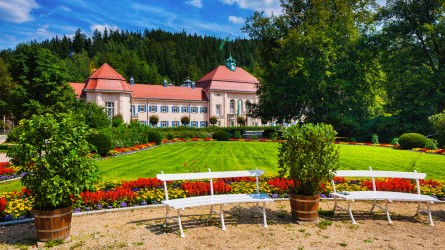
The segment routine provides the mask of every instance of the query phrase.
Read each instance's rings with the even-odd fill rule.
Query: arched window
[[[238,115],[241,115],[243,112],[243,102],[240,98],[238,101]]]
[[[233,114],[235,113],[235,102],[232,98],[232,100],[230,100],[230,113]]]

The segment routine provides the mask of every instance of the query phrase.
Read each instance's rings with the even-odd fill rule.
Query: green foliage
[[[96,174],[97,170],[96,161],[89,156],[91,151],[90,144],[86,141],[86,137],[89,133],[84,123],[77,117],[71,113],[67,114],[57,114],[33,115],[31,119],[27,120],[22,120],[19,125],[23,127],[18,143],[9,149],[8,154],[12,159],[13,164],[19,167],[19,173],[26,173],[21,180],[22,184],[29,190],[34,199],[34,208],[41,210],[66,207],[72,204],[72,196],[77,197],[81,191],[92,188],[92,185],[97,178]]]
[[[121,114],[117,114],[112,117],[112,127],[116,127],[123,126],[124,124],[123,118]]]
[[[235,130],[234,136],[235,138],[240,139],[242,138],[242,135],[240,131],[238,129],[236,132]]]
[[[244,116],[239,116],[238,115],[237,120],[238,125],[243,126],[245,125],[246,119]]]
[[[390,142],[390,144],[399,144],[399,138],[398,137],[394,137]]]
[[[182,116],[180,120],[182,125],[185,126],[189,124],[190,122],[190,117],[186,116]]]
[[[161,145],[162,141],[162,137],[160,133],[156,131],[150,131],[146,132],[146,133],[148,140],[148,142],[153,142],[157,144],[157,145]]]
[[[263,130],[262,136],[263,138],[267,138],[270,139],[272,135],[276,132],[276,129],[274,128],[267,128]]]
[[[106,156],[110,150],[114,149],[111,139],[108,135],[104,133],[99,132],[97,133],[93,133],[91,134],[86,138],[88,142],[92,145],[94,150],[99,154],[102,156]]]
[[[209,119],[210,124],[214,126],[217,122],[218,118],[215,116],[211,116]]]
[[[435,150],[438,149],[438,142],[434,139],[427,138],[427,140],[424,147],[426,148]]]
[[[111,139],[113,147],[131,147],[135,145],[147,143],[148,141],[148,137],[147,132],[154,130],[148,126],[140,124],[136,122],[131,122],[128,126],[124,126],[102,129],[101,132],[107,134]]]
[[[428,118],[430,122],[431,122],[436,133],[436,137],[439,145],[444,148],[445,148],[445,110],[442,111],[442,112],[431,116]]]
[[[82,115],[83,118],[88,126],[93,129],[101,129],[110,127],[110,121],[108,116],[105,111],[105,108],[95,103],[86,102],[82,100],[78,100],[76,103],[75,108],[75,112]]]
[[[400,136],[399,141],[400,147],[403,149],[422,148],[425,147],[426,144],[428,140],[425,136],[417,133],[407,133]]]
[[[166,137],[168,140],[172,140],[174,138],[174,134],[170,132],[169,131],[166,135]]]
[[[17,142],[19,139],[19,137],[23,131],[23,127],[19,126],[15,126],[7,135],[7,137],[6,142],[10,143]]]
[[[279,168],[279,173],[283,176],[288,173],[290,178],[294,180],[294,183],[299,183],[294,191],[296,194],[305,195],[319,195],[322,191],[320,184],[328,182],[335,176],[335,172],[339,166],[339,148],[334,144],[336,132],[331,125],[319,124],[310,124],[299,125],[283,128],[283,135],[285,140],[280,145],[278,158]]]
[[[155,125],[158,124],[159,120],[159,116],[155,115],[150,115],[149,120],[149,122],[153,127],[157,126]]]
[[[379,138],[377,134],[373,134],[371,138],[371,143],[374,144],[379,144]]]
[[[219,141],[228,141],[229,139],[229,134],[227,132],[223,131],[219,131],[215,132],[212,136],[213,139]]]
[[[12,99],[12,94],[16,86],[12,79],[4,61],[0,58],[0,90],[1,88],[0,95],[0,115],[8,115],[13,112],[12,111],[12,106],[9,105],[12,104],[8,101]],[[4,128],[2,126],[0,129]]]

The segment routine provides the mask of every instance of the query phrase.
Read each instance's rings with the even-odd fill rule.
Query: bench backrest
[[[417,193],[420,194],[420,184],[418,180],[425,179],[426,175],[425,173],[417,173],[414,169],[414,172],[408,172],[386,171],[373,171],[371,167],[369,167],[369,170],[336,170],[336,177],[364,177],[371,178],[372,180],[373,191],[376,191],[375,178],[393,178],[412,179],[416,179]],[[332,179],[332,185],[335,193],[336,192],[335,183]]]
[[[256,170],[234,171],[230,171],[212,172],[208,168],[208,172],[188,173],[165,174],[162,172],[161,174],[157,174],[157,179],[163,181],[164,187],[165,199],[168,200],[168,196],[167,181],[184,180],[199,180],[208,179],[210,183],[210,192],[212,196],[214,194],[213,187],[213,179],[223,178],[246,177],[256,177],[256,192],[259,193],[259,179],[258,177],[264,174],[264,170]]]

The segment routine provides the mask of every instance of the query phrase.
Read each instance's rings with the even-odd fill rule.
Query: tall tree
[[[58,113],[65,112],[73,107],[75,100],[74,93],[70,85],[66,82],[69,76],[65,64],[47,49],[40,48],[37,44],[32,43],[30,44],[21,44],[16,49],[16,53],[12,61],[11,72],[14,79],[17,83],[17,87],[14,91],[14,103],[13,112],[15,121],[25,118],[29,118],[34,114],[40,114],[50,112]]]
[[[359,129],[360,123],[372,115],[370,107],[375,106],[375,96],[378,91],[378,86],[382,76],[378,62],[370,51],[366,49],[366,30],[371,14],[369,9],[373,1],[362,0],[348,1],[343,0],[339,1],[328,0],[324,1],[288,0],[282,2],[283,12],[279,17],[265,17],[260,13],[255,13],[253,17],[249,19],[244,29],[251,37],[263,41],[263,50],[262,56],[266,65],[259,90],[259,103],[254,106],[256,115],[267,120],[277,119],[282,120],[299,119],[304,118],[309,121],[331,123],[343,135],[348,134],[352,131]]]
[[[15,83],[12,79],[4,61],[0,58],[0,90],[1,88],[0,95],[0,119],[4,115],[9,116],[12,112],[12,108],[14,105],[12,101],[13,95],[12,97],[13,92],[16,87]]]

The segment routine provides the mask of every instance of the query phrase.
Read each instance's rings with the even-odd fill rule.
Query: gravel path
[[[167,228],[162,227],[165,211],[163,207],[73,217],[71,233],[71,242],[63,244],[50,249],[404,249],[443,249],[445,242],[445,238],[443,234],[445,230],[445,204],[434,204],[432,208],[435,226],[428,226],[426,215],[413,217],[417,207],[416,203],[396,203],[390,204],[392,215],[393,225],[389,225],[384,214],[380,213],[373,214],[369,213],[370,203],[355,202],[353,206],[358,224],[353,226],[350,222],[349,217],[346,212],[337,212],[333,218],[325,217],[320,221],[328,220],[320,225],[314,223],[304,224],[298,224],[292,221],[290,213],[289,201],[278,201],[267,205],[267,212],[269,228],[262,228],[262,217],[250,205],[244,204],[240,206],[230,205],[224,206],[227,231],[222,231],[219,226],[219,219],[216,214],[210,223],[203,219],[208,215],[208,207],[202,207],[184,210],[182,217],[186,238],[179,238],[177,232],[178,227],[175,220],[170,220]],[[0,228],[0,249],[22,249],[36,244],[36,239],[34,223],[29,223]],[[325,210],[332,210],[333,201],[322,201],[321,208]],[[171,215],[176,215],[172,210]]]

